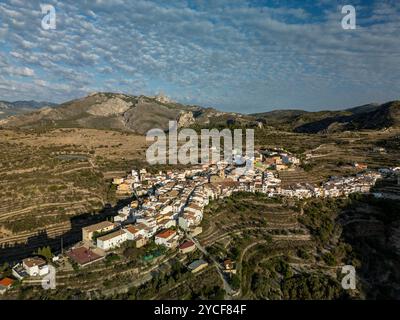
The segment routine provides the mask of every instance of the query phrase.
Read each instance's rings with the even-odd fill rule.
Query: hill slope
[[[370,106],[365,109],[365,112],[360,111],[358,108],[350,109],[345,113],[333,114],[325,118],[316,121],[312,121],[296,127],[293,131],[301,133],[328,133],[346,130],[358,130],[367,129],[378,130],[400,125],[400,101],[393,101],[377,106]]]
[[[276,129],[298,132],[299,133],[323,133],[336,132],[344,130],[377,129],[381,129],[392,126],[397,126],[399,123],[399,101],[393,101],[381,105],[377,104],[369,104],[336,111],[327,111],[309,112],[302,110],[277,110],[269,112],[252,114],[251,116]]]
[[[45,108],[29,113],[8,118],[0,122],[3,127],[17,127],[21,128],[44,127],[74,127],[97,128],[108,129],[131,130],[141,133],[147,128],[149,115],[153,110],[153,105],[157,104],[158,109],[160,115],[163,120],[174,119],[179,113],[179,109],[170,108],[156,103],[144,97],[135,97],[122,94],[96,93],[83,98],[70,101],[62,104],[55,108]],[[162,123],[156,119],[153,123],[154,125]],[[138,124],[137,128],[132,127],[132,123]],[[139,112],[132,112],[137,108]]]

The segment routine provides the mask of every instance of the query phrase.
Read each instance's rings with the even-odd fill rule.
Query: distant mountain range
[[[17,108],[20,109],[36,109],[48,106],[49,107],[53,107],[57,105],[57,104],[49,102],[39,102],[31,100],[32,101],[16,101],[12,102],[4,101],[0,101],[0,109],[13,109]]]
[[[0,121],[0,126],[25,128],[40,127],[77,127],[124,130],[144,134],[152,128],[159,128],[167,130],[169,120],[177,120],[180,127],[198,126],[203,127],[222,127],[231,125],[246,126],[257,126],[261,124],[267,128],[304,133],[329,133],[346,130],[375,129],[382,129],[394,126],[400,126],[400,101],[394,101],[383,104],[370,104],[338,111],[329,111],[309,112],[302,110],[277,110],[269,112],[246,115],[236,113],[222,112],[212,108],[205,108],[198,106],[190,106],[164,100],[160,100],[156,97],[136,96],[112,93],[95,93],[86,97],[70,101],[57,105],[51,103],[30,101],[6,102],[0,102],[0,111],[9,111],[14,110],[14,115]]]
[[[0,101],[0,119],[15,115],[31,112],[44,107],[55,107],[57,104],[49,102],[25,101],[16,101],[12,102],[4,101]]]

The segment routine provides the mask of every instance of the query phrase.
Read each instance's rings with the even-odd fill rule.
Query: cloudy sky
[[[358,1],[316,0],[308,1],[178,0],[132,1],[116,0],[59,0],[0,0],[0,100],[22,100],[30,99],[60,102],[83,96],[94,91],[105,91],[152,95],[161,91],[179,102],[211,106],[224,110],[243,112],[258,112],[281,108],[303,108],[309,110],[333,109],[373,102],[383,102],[400,98],[400,0]],[[344,30],[341,23],[342,17],[341,9],[344,4],[351,4],[357,9],[357,30]],[[39,4],[52,4],[56,11],[56,30],[46,30],[41,27],[43,15]]]

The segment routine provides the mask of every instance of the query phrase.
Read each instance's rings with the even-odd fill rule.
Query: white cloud
[[[51,88],[56,99],[67,99],[87,91],[128,91],[133,89],[154,93],[160,89],[180,100],[207,105],[213,104],[227,109],[257,111],[256,108],[279,107],[322,107],[369,102],[378,99],[389,100],[398,97],[395,88],[400,86],[400,41],[398,37],[399,21],[395,19],[399,13],[399,4],[387,2],[382,5],[378,2],[370,7],[358,6],[360,27],[354,32],[346,32],[340,28],[341,13],[335,5],[321,1],[317,4],[323,13],[316,16],[313,7],[256,6],[242,1],[216,1],[212,3],[199,1],[193,6],[184,1],[79,1],[49,1],[57,7],[57,29],[50,32],[40,28],[41,13],[38,0],[23,2],[15,0],[0,4],[0,36],[6,45],[0,48],[0,68],[7,71],[6,76],[34,77],[39,74],[46,82],[37,79],[28,85],[24,83],[21,87],[30,90],[24,94],[43,101],[44,88]],[[11,52],[2,60],[1,53]],[[13,19],[20,21],[18,26]]]
[[[35,74],[34,70],[27,67],[20,67],[22,68],[16,67],[6,67],[2,69],[4,72],[4,73],[9,75],[10,76],[16,76],[31,77],[35,75]]]

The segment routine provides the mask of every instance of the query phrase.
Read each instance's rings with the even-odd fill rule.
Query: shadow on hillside
[[[400,268],[400,243],[397,236],[400,232],[400,217],[398,213],[399,204],[399,200],[385,199],[380,199],[365,195],[359,197],[343,210],[338,222],[342,225],[342,241],[350,245],[352,249],[349,254],[347,264],[355,265],[357,275],[362,279],[357,288],[362,289],[367,299],[400,299],[400,275],[398,271]],[[382,184],[390,184],[390,181],[381,181]]]
[[[45,229],[36,235],[28,238],[25,243],[12,244],[8,245],[7,244],[0,247],[0,264],[7,262],[13,264],[33,254],[39,247],[50,246],[52,250],[53,254],[59,254],[61,251],[61,241],[63,244],[64,251],[82,239],[81,234],[81,229],[86,226],[103,221],[104,220],[112,217],[116,214],[118,210],[127,205],[134,198],[127,198],[118,201],[118,202],[114,207],[108,204],[99,212],[95,214],[86,213],[75,216],[70,219],[71,226],[70,230],[56,237],[49,237]]]
[[[337,116],[329,117],[320,120],[309,122],[311,123],[306,123],[295,128],[294,131],[298,133],[318,133],[318,132],[326,130],[330,126],[335,123],[343,124],[347,124],[349,125],[354,118],[354,116],[352,115],[335,115]]]

